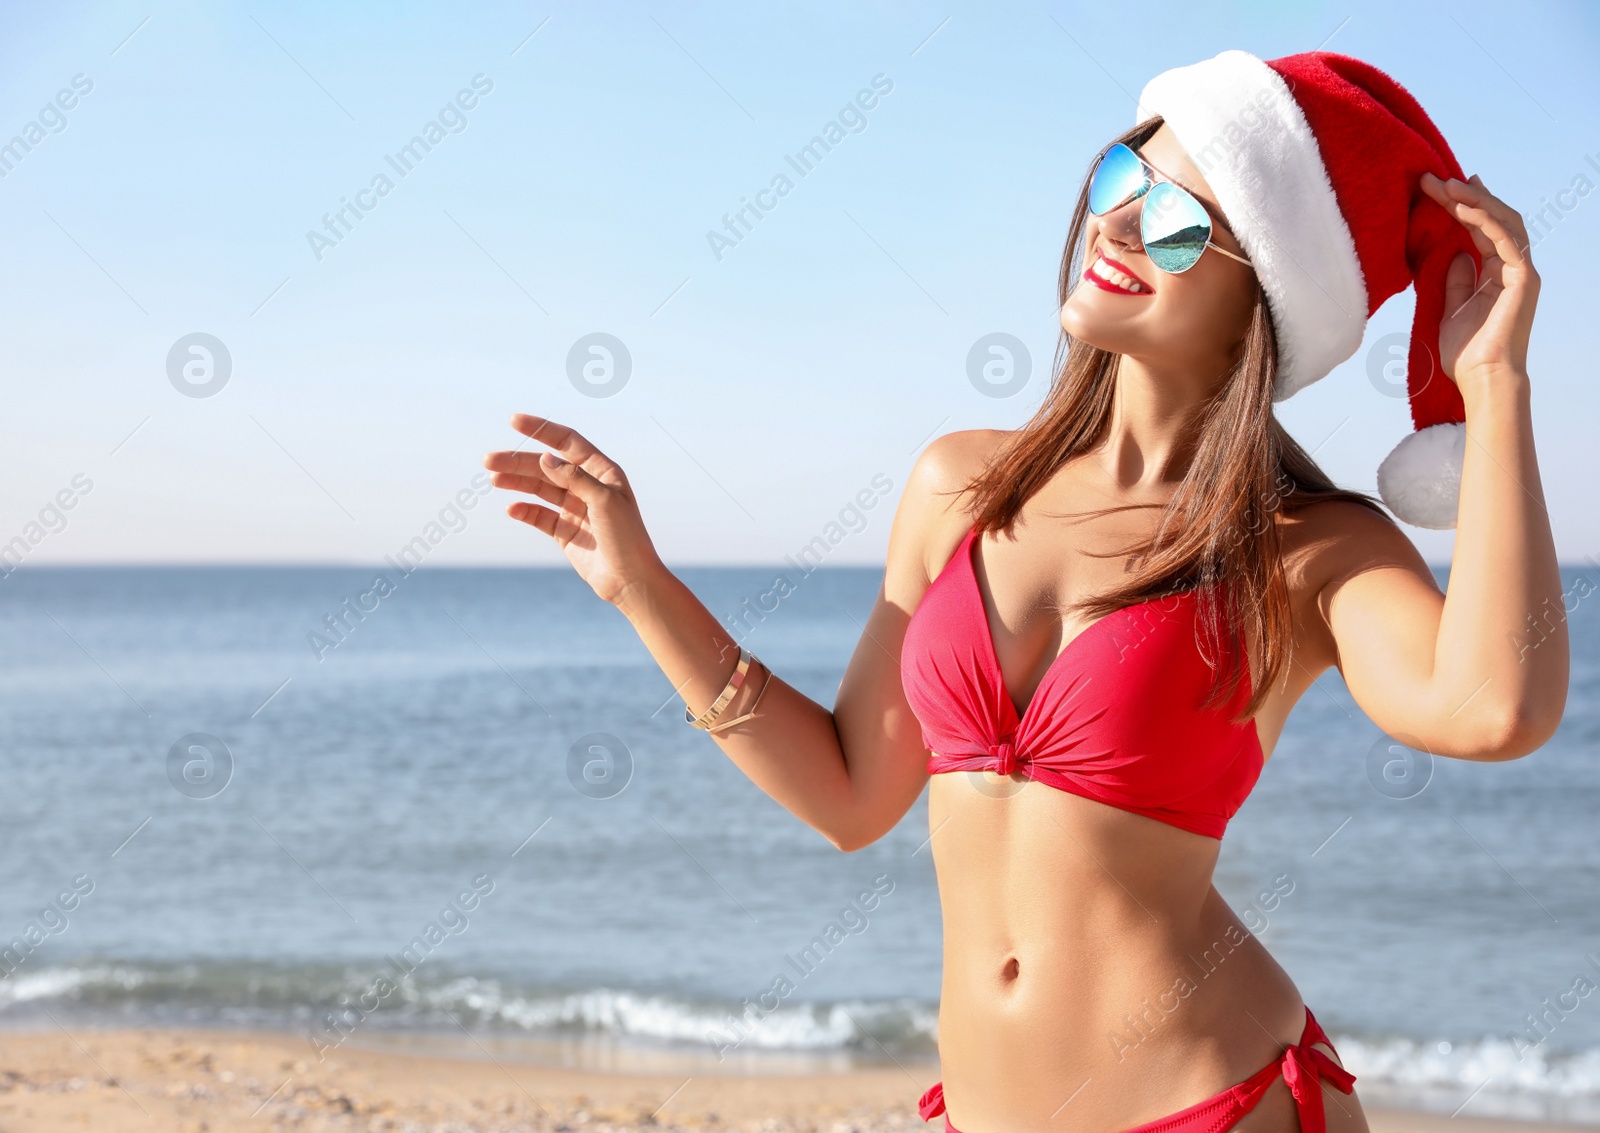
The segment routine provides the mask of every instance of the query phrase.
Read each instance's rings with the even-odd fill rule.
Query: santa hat
[[[1422,190],[1419,176],[1426,170],[1443,179],[1466,179],[1446,141],[1414,97],[1381,70],[1350,56],[1317,50],[1264,61],[1243,50],[1226,50],[1210,59],[1165,71],[1149,81],[1140,94],[1136,123],[1160,114],[1206,179],[1262,284],[1279,348],[1274,400],[1279,402],[1327,374],[1359,349],[1368,318],[1391,296],[1414,284],[1416,303],[1408,354],[1407,389],[1414,429],[1378,468],[1378,493],[1397,517],[1420,528],[1454,528],[1466,434],[1460,390],[1441,365],[1438,341],[1448,266],[1464,250],[1480,268],[1481,258],[1464,226]]]

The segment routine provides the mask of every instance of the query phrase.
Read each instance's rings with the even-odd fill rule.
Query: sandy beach
[[[222,1031],[58,1031],[0,1034],[0,1132],[49,1133],[79,1128],[111,1133],[159,1130],[187,1133],[259,1128],[396,1133],[613,1133],[624,1130],[843,1133],[939,1129],[918,1121],[913,1104],[920,1087],[912,1072],[895,1068],[822,1075],[742,1076],[601,1073],[512,1062],[485,1054],[475,1059],[343,1046],[319,1063],[300,1038]],[[1584,1128],[1368,1109],[1373,1133],[1512,1133]]]

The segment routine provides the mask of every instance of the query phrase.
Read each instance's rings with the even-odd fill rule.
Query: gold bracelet
[[[749,710],[739,716],[727,721],[721,722],[712,727],[708,727],[706,730],[713,733],[750,719],[755,715],[757,706],[773,676],[771,669],[763,667],[767,675],[750,706]]]
[[[697,717],[691,712],[686,702],[684,711],[685,721],[695,727],[705,729],[717,718],[732,700],[744,681],[751,663],[756,658],[748,649],[741,646],[739,660],[735,670],[719,695],[707,710]]]

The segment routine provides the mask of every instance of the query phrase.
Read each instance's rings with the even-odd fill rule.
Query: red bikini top
[[[1261,775],[1263,755],[1253,718],[1241,724],[1230,719],[1251,697],[1248,673],[1227,705],[1204,708],[1214,674],[1197,646],[1194,590],[1129,605],[1097,619],[1072,639],[1052,663],[1020,718],[1003,681],[972,559],[976,530],[970,528],[948,563],[925,592],[906,629],[901,660],[902,685],[931,754],[929,773],[984,770],[1012,774],[1218,839]]]

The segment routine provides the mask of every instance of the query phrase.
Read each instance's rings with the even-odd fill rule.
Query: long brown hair
[[[1218,391],[1186,422],[1183,442],[1194,444],[1194,457],[1181,483],[1163,508],[1155,534],[1144,544],[1097,556],[1136,555],[1127,583],[1075,605],[1095,616],[1185,590],[1196,589],[1202,650],[1210,659],[1225,642],[1229,665],[1219,666],[1209,705],[1232,702],[1245,675],[1246,642],[1253,636],[1259,656],[1250,666],[1252,693],[1236,719],[1252,717],[1289,664],[1292,647],[1292,618],[1276,515],[1329,499],[1351,500],[1385,514],[1373,496],[1337,487],[1273,416],[1271,396],[1279,360],[1266,296],[1257,280],[1254,305],[1240,354]],[[1009,530],[1022,507],[1067,461],[1091,449],[1109,425],[1115,392],[1117,355],[1063,333],[1057,344],[1051,388],[1037,412],[960,491],[970,493],[976,530]],[[1082,267],[1091,170],[1084,178],[1063,251],[1058,290],[1062,307]],[[1115,139],[1135,148],[1150,138],[1164,121],[1157,115]],[[1086,513],[1103,514],[1158,505],[1131,504]]]

